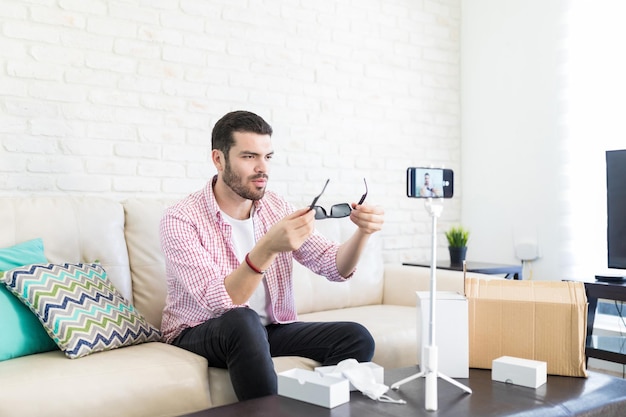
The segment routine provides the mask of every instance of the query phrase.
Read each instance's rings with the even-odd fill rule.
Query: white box
[[[492,361],[492,380],[502,382],[533,388],[539,387],[547,382],[547,363],[545,362],[506,356],[502,356]]]
[[[328,408],[332,408],[350,401],[349,381],[344,378],[341,379],[329,376],[323,376],[316,372],[312,371],[294,368],[290,370],[282,372],[278,374],[278,394],[290,398],[310,403]]]
[[[469,378],[469,360],[468,303],[466,297],[458,293],[447,291],[437,291],[436,295],[435,324],[435,344],[438,350],[438,371],[451,378]],[[430,326],[430,292],[417,291],[417,343],[419,363],[422,369],[425,362],[424,348],[430,344],[429,330]]]
[[[377,364],[372,362],[363,362],[358,365],[366,366],[371,369],[376,383],[384,384],[384,368]],[[323,376],[329,376],[341,379],[346,379],[340,372],[336,372],[336,365],[332,366],[328,366],[316,367],[314,370]],[[349,386],[350,391],[355,391],[357,390],[350,382]]]

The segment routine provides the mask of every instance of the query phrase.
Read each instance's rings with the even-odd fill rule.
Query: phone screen
[[[417,167],[411,167],[407,169],[407,196],[414,198],[451,198],[453,195],[453,180],[454,178],[453,171],[449,169]]]

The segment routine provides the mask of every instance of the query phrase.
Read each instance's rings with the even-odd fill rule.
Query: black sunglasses
[[[310,209],[315,210],[315,219],[340,218],[349,216],[351,211],[351,207],[348,203],[344,203],[333,205],[330,210],[330,215],[328,215],[326,211],[323,207],[315,205],[318,200],[323,194],[329,182],[328,178],[320,194],[314,198],[310,206]],[[365,192],[362,196],[357,205],[361,205],[365,200],[367,196],[368,191],[367,184],[364,177]]]

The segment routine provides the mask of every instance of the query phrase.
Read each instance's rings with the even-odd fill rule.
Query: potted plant
[[[469,231],[460,225],[451,227],[445,234],[447,239],[450,256],[450,261],[452,265],[457,265],[462,264],[466,257],[467,249],[467,244],[469,237]]]

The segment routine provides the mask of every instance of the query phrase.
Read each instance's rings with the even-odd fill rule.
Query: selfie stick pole
[[[453,385],[458,387],[467,393],[471,394],[472,390],[468,387],[449,377],[439,372],[438,371],[438,349],[436,345],[435,322],[436,280],[436,266],[437,234],[437,219],[440,215],[444,205],[434,205],[432,197],[425,201],[425,206],[431,217],[432,221],[431,252],[430,275],[430,300],[429,333],[429,344],[425,347],[424,352],[423,364],[420,365],[421,371],[391,385],[392,389],[397,390],[401,385],[405,383],[421,377],[425,377],[425,409],[429,411],[436,411],[438,407],[437,378],[439,377]]]

